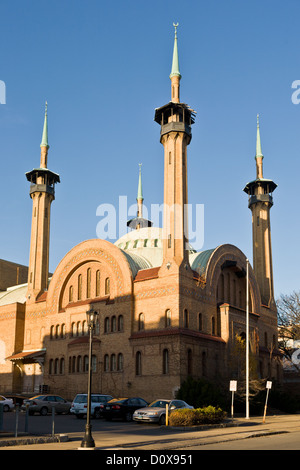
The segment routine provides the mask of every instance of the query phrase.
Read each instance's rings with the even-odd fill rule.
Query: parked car
[[[148,404],[144,399],[137,397],[132,398],[127,398],[115,399],[108,401],[103,410],[103,417],[107,420],[112,420],[113,418],[117,418],[122,419],[126,421],[131,421],[134,412],[138,409],[147,406]]]
[[[13,400],[0,395],[0,407],[2,404],[3,408],[3,411],[8,412],[6,411],[11,411],[14,407],[14,405]]]
[[[95,418],[101,418],[104,406],[107,402],[113,398],[111,395],[95,394],[91,394],[91,415]],[[74,414],[78,418],[83,418],[87,413],[87,394],[77,394],[73,401],[71,405],[70,413]]]
[[[166,405],[168,404],[170,414],[173,410],[182,409],[193,409],[194,407],[181,400],[170,400],[160,399],[153,402],[148,406],[146,408],[142,408],[135,411],[133,415],[133,420],[139,422],[150,422],[159,423],[160,425],[164,425],[166,421]]]
[[[36,412],[44,416],[51,412],[52,412],[52,407],[54,407],[57,414],[65,413],[68,414],[70,410],[71,406],[71,402],[70,402],[59,396],[55,395],[38,395],[29,399],[25,399],[21,407],[21,410],[25,410],[28,405],[28,411],[31,416]]]

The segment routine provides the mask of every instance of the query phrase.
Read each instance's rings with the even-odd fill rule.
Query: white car
[[[5,398],[5,397],[0,395],[0,406],[3,406],[3,411],[12,411],[10,410],[14,409],[14,404],[12,399]]]
[[[166,406],[168,403],[169,414],[174,410],[183,409],[193,409],[194,407],[188,404],[182,400],[176,400],[178,399],[170,400],[160,399],[154,401],[147,407],[136,410],[133,415],[133,420],[139,422],[155,422],[161,424],[159,425],[164,425],[166,421]]]
[[[91,396],[91,417],[98,418],[102,417],[102,413],[105,403],[113,398],[111,395],[94,394],[94,392]],[[71,406],[70,413],[75,415],[78,418],[83,418],[87,413],[87,394],[77,394],[73,401]]]

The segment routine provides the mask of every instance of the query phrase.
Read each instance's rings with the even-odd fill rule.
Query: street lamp
[[[87,323],[89,334],[89,351],[88,374],[88,386],[87,409],[87,420],[85,428],[85,434],[83,439],[81,443],[81,448],[86,448],[86,449],[95,447],[95,443],[91,433],[91,427],[90,423],[91,415],[91,396],[92,374],[91,362],[92,360],[92,342],[93,330],[95,326],[98,313],[94,311],[93,306],[91,306],[90,310],[86,312],[87,319]]]
[[[246,419],[249,419],[249,261],[250,260],[246,259],[246,269],[247,267],[246,276]]]

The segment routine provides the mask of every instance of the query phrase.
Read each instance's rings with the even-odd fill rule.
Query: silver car
[[[47,415],[47,414],[52,412],[53,406],[57,414],[65,413],[69,413],[71,406],[71,402],[70,402],[59,396],[55,395],[38,395],[29,399],[25,399],[21,407],[21,410],[26,410],[28,406],[29,415],[33,415],[36,412],[43,416]]]
[[[0,406],[4,407],[3,408],[3,411],[10,411],[14,408],[14,404],[12,399],[7,398],[1,395],[0,396]]]
[[[147,407],[136,410],[133,415],[133,420],[139,422],[150,422],[159,423],[160,425],[164,425],[166,421],[166,406],[168,403],[169,414],[174,410],[181,409],[192,409],[195,407],[188,405],[185,401],[181,400],[170,400],[160,399],[153,402]]]

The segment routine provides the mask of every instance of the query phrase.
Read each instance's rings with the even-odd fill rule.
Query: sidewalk
[[[95,450],[112,451],[133,450],[131,451],[154,450],[159,451],[177,449],[180,444],[180,448],[188,448],[193,443],[198,443],[198,445],[204,445],[209,442],[222,442],[259,436],[289,432],[291,429],[296,430],[300,430],[300,415],[277,415],[273,416],[267,416],[265,423],[262,422],[262,417],[254,417],[249,419],[243,418],[235,418],[233,421],[229,419],[219,425],[211,425],[183,428],[168,427],[164,426],[157,429],[155,436],[146,439],[142,432],[138,435],[106,433],[99,431],[92,433],[95,443]],[[83,435],[76,433],[68,435],[40,436],[20,435],[16,438],[11,434],[0,433],[0,450],[80,450]]]

